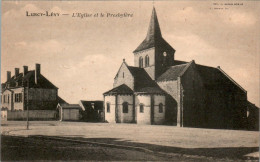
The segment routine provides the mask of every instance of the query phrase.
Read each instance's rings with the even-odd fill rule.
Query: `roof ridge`
[[[117,77],[120,70],[123,65],[124,64],[125,64],[129,71],[130,71],[128,67],[128,64],[124,61],[123,61],[118,70],[114,78],[115,79]]]
[[[128,64],[128,67],[139,68],[141,67],[133,66],[129,66]]]
[[[109,90],[102,94],[104,95],[108,94],[113,91],[121,87],[125,88],[128,90],[126,91],[130,91],[132,92],[123,92],[126,93],[133,93],[133,91],[130,87],[125,84],[122,84]],[[115,93],[121,93],[119,92],[112,92]]]
[[[206,65],[196,64],[197,65],[206,67],[211,68],[218,69],[215,67]]]
[[[178,66],[185,66],[183,65],[187,66],[185,65],[189,64],[189,62],[186,63],[177,65],[173,65],[169,67],[172,68]]]
[[[226,73],[219,67],[217,68],[215,69],[217,69],[222,73],[232,82],[236,85],[242,90],[245,92],[248,92],[234,80]]]
[[[39,75],[41,76],[45,79],[54,87],[58,89],[60,89],[54,85],[54,84],[41,74]]]
[[[185,73],[192,63],[195,63],[195,61],[193,60],[191,61],[190,62],[186,64],[186,66],[180,74],[181,77],[184,73]]]

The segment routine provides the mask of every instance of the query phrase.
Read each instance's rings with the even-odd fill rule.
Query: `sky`
[[[154,2],[148,1],[106,1],[78,1],[74,2],[66,1],[39,1],[35,2],[27,1],[2,1],[1,70],[1,82],[6,82],[6,71],[11,71],[13,76],[16,66],[22,73],[24,64],[29,66],[29,70],[35,70],[35,63],[41,63],[41,73],[59,88],[58,95],[70,103],[77,103],[81,100],[103,100],[103,93],[113,88],[113,80],[124,58],[129,65],[133,65],[134,57],[133,52],[146,36]],[[154,5],[156,10],[162,34],[165,40],[176,50],[175,59],[186,61],[195,60],[195,63],[215,67],[219,66],[240,85],[247,91],[248,100],[259,106],[259,69],[260,63],[259,46],[260,28],[259,23],[260,3],[256,1],[238,1],[244,5],[225,5],[224,9],[213,9],[223,7],[212,3],[217,1],[155,1]],[[127,13],[134,15],[131,17],[88,17],[82,18],[72,17],[72,13],[86,13],[90,14],[101,13]],[[55,17],[30,17],[26,16],[26,10],[30,13],[51,12],[70,15]]]

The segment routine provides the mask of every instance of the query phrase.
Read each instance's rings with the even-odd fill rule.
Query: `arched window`
[[[107,107],[107,113],[110,113],[110,103],[108,101],[106,105]]]
[[[149,65],[149,56],[147,54],[145,57],[145,67],[148,67]]]
[[[159,113],[163,113],[163,104],[161,102],[159,105]]]
[[[141,57],[139,57],[139,67],[142,68],[143,66],[143,58]]]
[[[123,113],[128,113],[128,104],[129,103],[125,102],[123,104]]]
[[[166,66],[167,60],[167,53],[165,51],[163,54],[163,58],[162,62],[163,60],[162,65],[165,66]]]
[[[140,113],[144,113],[144,105],[142,104],[140,104]]]

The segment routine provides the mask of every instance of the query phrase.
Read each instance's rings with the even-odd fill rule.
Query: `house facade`
[[[104,106],[105,118],[106,122],[123,123],[152,124],[166,124],[175,125],[181,127],[198,127],[215,128],[238,129],[245,128],[247,121],[247,92],[219,67],[211,67],[197,64],[194,60],[188,62],[175,59],[175,49],[165,41],[162,36],[156,12],[153,7],[152,14],[147,34],[142,43],[133,51],[134,57],[134,66],[129,66],[124,59],[115,77],[112,89],[104,93]]]
[[[41,69],[40,64],[36,64],[35,70],[28,71],[28,66],[24,66],[22,74],[19,72],[19,68],[15,68],[15,75],[11,77],[11,72],[7,70],[7,81],[1,85],[2,91],[1,95],[2,97],[2,108],[6,108],[10,111],[21,110],[26,110],[28,105],[28,110],[55,110],[59,100],[58,93],[58,88],[54,85],[47,79],[41,74]]]

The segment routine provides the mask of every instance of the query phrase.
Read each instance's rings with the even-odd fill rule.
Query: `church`
[[[247,117],[247,92],[226,73],[219,67],[211,67],[197,64],[193,59],[190,62],[175,60],[175,50],[162,36],[155,8],[153,8],[152,14],[146,37],[137,48],[133,51],[134,59],[134,66],[129,66],[124,59],[114,79],[114,83],[112,89],[104,93],[104,104],[105,120],[110,123],[128,123],[164,125],[173,125],[179,127],[221,128],[228,129],[241,129],[246,127]]]

